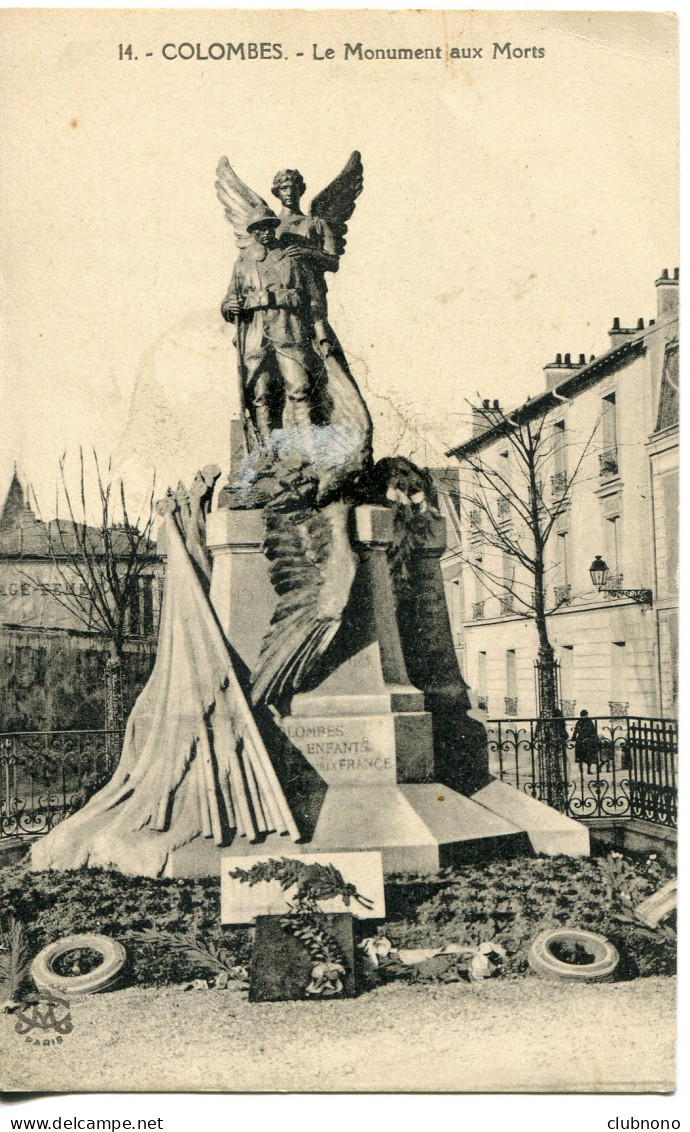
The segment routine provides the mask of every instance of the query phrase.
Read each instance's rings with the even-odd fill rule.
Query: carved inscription
[[[381,751],[380,735],[376,734],[381,728],[374,727],[374,735],[362,734],[362,722],[310,722],[301,723],[291,718],[283,723],[283,728],[287,736],[305,755],[316,770],[323,774],[363,775],[367,777],[394,772],[394,757]]]

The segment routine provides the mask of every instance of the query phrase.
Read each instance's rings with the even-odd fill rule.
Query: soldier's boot
[[[266,401],[262,398],[258,398],[255,402],[255,430],[260,447],[268,452],[271,448],[270,439],[271,428],[270,411]]]

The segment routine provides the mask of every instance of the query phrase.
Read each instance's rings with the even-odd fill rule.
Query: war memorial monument
[[[202,468],[188,491],[181,484],[160,503],[167,575],[155,667],[128,720],[121,760],[108,786],[32,846],[33,869],[100,867],[135,875],[174,877],[213,875],[252,854],[380,852],[384,873],[432,873],[447,864],[532,853],[586,855],[589,845],[587,828],[489,774],[485,729],[468,714],[470,699],[454,652],[440,566],[446,536],[431,475],[402,458],[372,459],[372,421],[329,318],[327,276],[340,268],[348,225],[364,183],[361,157],[355,151],[340,174],[302,212],[303,177],[293,168],[277,172],[272,187],[277,211],[241,181],[225,157],[218,165],[216,191],[237,239],[238,255],[221,315],[233,327],[244,420],[233,429],[229,474],[221,484],[218,466]],[[433,357],[424,378],[433,386]]]

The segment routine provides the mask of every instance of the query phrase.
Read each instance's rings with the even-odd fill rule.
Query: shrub
[[[468,865],[425,878],[390,878],[386,886],[387,920],[382,932],[398,947],[429,947],[453,942],[473,946],[495,939],[507,950],[503,975],[515,978],[528,972],[527,951],[536,933],[550,927],[581,927],[606,935],[623,955],[622,975],[669,975],[676,970],[675,940],[671,931],[654,932],[626,919],[621,894],[633,892],[637,901],[652,893],[671,877],[672,871],[653,858],[616,857],[607,861],[562,856]],[[250,930],[220,925],[220,878],[172,880],[132,877],[100,869],[33,873],[20,864],[0,869],[0,913],[21,920],[32,956],[49,943],[73,932],[98,932],[119,939],[128,948],[130,979],[139,985],[167,985],[210,975],[208,965],[193,958],[193,949],[178,946],[163,937],[198,938],[223,951],[227,963],[243,966],[250,962]],[[376,930],[365,920],[361,929],[367,934]]]

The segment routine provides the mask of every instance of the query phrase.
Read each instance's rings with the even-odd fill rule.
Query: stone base
[[[495,779],[473,795],[472,800],[479,803],[527,833],[533,852],[537,854],[553,855],[586,856],[590,853],[589,832],[586,826],[522,792],[509,784]]]
[[[375,848],[381,850],[384,873],[405,872],[428,873],[453,863],[507,854],[518,855],[530,850],[518,827],[439,783],[399,783],[366,791],[356,787],[337,787],[327,792],[314,833],[312,847],[348,850]]]
[[[427,784],[393,784],[368,790],[356,787],[339,787],[328,790],[311,840],[300,846],[274,834],[257,844],[238,837],[229,847],[219,848],[209,838],[199,838],[171,854],[164,875],[170,877],[219,875],[221,857],[242,857],[262,852],[283,856],[303,852],[381,850],[384,874],[415,872],[423,875],[453,864],[531,854],[530,840],[516,824],[440,784]]]
[[[304,852],[380,850],[385,875],[396,873],[433,873],[444,867],[478,861],[535,854],[580,856],[589,855],[589,831],[585,826],[506,784],[495,779],[469,799],[441,784],[398,783],[372,788],[341,786],[328,788],[315,827],[313,837],[301,846],[273,833],[257,844],[238,837],[230,846],[219,848],[208,838],[198,838],[170,855],[164,877],[219,875],[221,852],[225,858],[252,856],[260,852],[281,856]]]

